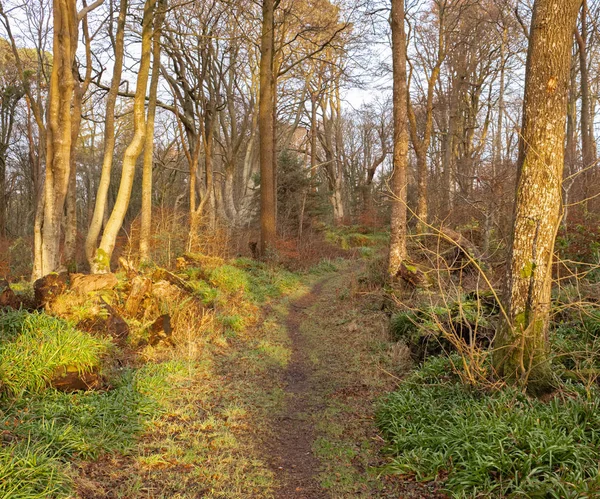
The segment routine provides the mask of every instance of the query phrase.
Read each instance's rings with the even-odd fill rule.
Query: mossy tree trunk
[[[128,0],[120,0],[117,22],[116,35],[113,36],[112,28],[109,32],[114,51],[114,63],[112,81],[107,95],[104,134],[104,149],[101,175],[96,196],[92,218],[88,231],[85,244],[86,256],[92,272],[98,271],[101,262],[97,262],[97,244],[105,216],[116,140],[115,135],[115,110],[122,73],[124,56],[124,44],[125,28],[128,4]],[[110,2],[111,16],[113,12],[113,1]]]
[[[127,147],[123,158],[121,179],[114,207],[106,225],[99,247],[96,252],[96,256],[93,261],[93,270],[100,273],[110,271],[111,258],[115,247],[118,234],[121,229],[129,204],[133,183],[136,163],[144,146],[146,135],[146,127],[145,104],[150,65],[153,31],[153,20],[157,0],[145,0],[144,13],[142,23],[142,39],[140,63],[137,79],[133,110],[133,116],[134,132],[131,141]]]
[[[526,70],[522,134],[520,138],[517,187],[513,227],[512,244],[505,287],[505,303],[506,319],[497,336],[495,346],[495,363],[498,374],[509,381],[523,384],[533,391],[544,391],[550,387],[551,381],[548,359],[548,335],[554,243],[561,216],[561,189],[564,159],[565,126],[570,76],[571,50],[575,25],[581,0],[536,0],[533,11]]]
[[[407,255],[406,243],[407,229],[406,225],[407,213],[406,203],[407,195],[407,178],[408,144],[409,139],[408,128],[406,61],[406,38],[404,24],[404,0],[392,0],[391,11],[393,82],[393,170],[391,180],[392,207],[391,216],[391,228],[388,272],[390,277],[395,277],[399,272]]]

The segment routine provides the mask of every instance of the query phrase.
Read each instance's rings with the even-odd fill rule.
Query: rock
[[[70,278],[71,284],[70,289],[80,294],[85,294],[101,290],[110,289],[114,289],[118,283],[116,276],[112,273],[107,273],[105,274],[91,274],[87,275],[83,274],[71,274]]]
[[[100,385],[100,378],[98,374],[94,372],[80,372],[77,368],[70,366],[64,366],[57,369],[54,373],[49,384],[54,388],[63,392],[85,391],[98,388]]]
[[[15,309],[19,308],[20,304],[19,300],[12,289],[10,287],[10,283],[6,280],[0,280],[0,308],[7,307]]]
[[[154,346],[161,342],[161,341],[173,346],[175,345],[172,339],[172,328],[170,320],[170,315],[164,314],[157,319],[149,328],[149,340],[150,345]]]
[[[44,307],[66,291],[68,286],[68,272],[62,272],[60,273],[51,273],[35,281],[33,285],[34,289],[35,304],[36,308],[40,308]]]
[[[148,278],[141,276],[135,276],[131,282],[131,290],[125,305],[125,311],[128,316],[135,317],[138,313],[140,305],[145,296],[146,296],[152,291],[152,281]]]

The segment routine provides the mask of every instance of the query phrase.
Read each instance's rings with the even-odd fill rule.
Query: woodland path
[[[382,310],[382,296],[377,292],[370,293],[359,286],[364,266],[350,260],[325,274],[305,276],[288,295],[273,300],[265,305],[256,324],[237,336],[216,336],[200,351],[182,375],[163,414],[150,423],[138,444],[125,454],[106,455],[97,460],[79,462],[73,466],[78,499],[254,499],[441,498],[431,488],[413,482],[378,475],[386,460],[381,451],[384,443],[378,433],[375,420],[377,401],[396,386],[407,363],[406,353],[389,342],[389,318]]]
[[[267,458],[276,476],[275,498],[280,499],[309,499],[358,497],[369,498],[416,498],[437,497],[432,490],[414,483],[378,477],[377,469],[384,463],[381,454],[382,441],[376,429],[374,414],[377,399],[392,388],[399,379],[390,374],[403,359],[394,355],[388,340],[387,317],[380,310],[380,300],[358,292],[358,274],[355,269],[325,276],[305,294],[290,303],[284,320],[292,354],[283,376],[285,397],[282,409],[272,421],[273,437],[266,445]]]

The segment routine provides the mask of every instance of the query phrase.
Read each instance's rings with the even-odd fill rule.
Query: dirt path
[[[315,434],[310,415],[317,409],[314,405],[314,391],[319,388],[314,386],[313,369],[308,358],[306,341],[300,330],[306,310],[313,306],[324,286],[324,281],[321,281],[307,294],[290,305],[290,309],[285,323],[292,346],[292,356],[284,377],[286,394],[286,410],[276,419],[275,441],[272,449],[273,465],[282,487],[277,491],[276,498],[317,499],[326,496],[319,484],[317,477],[320,464],[312,450]]]
[[[350,268],[323,278],[308,293],[288,305],[287,314],[279,319],[286,326],[291,356],[281,381],[284,394],[282,409],[271,422],[271,441],[266,443],[265,452],[276,478],[274,496],[278,499],[364,498],[421,498],[436,497],[435,492],[426,487],[396,479],[381,478],[377,470],[384,464],[381,452],[382,440],[378,434],[374,418],[377,399],[392,389],[398,379],[388,373],[396,372],[406,360],[394,353],[388,340],[388,318],[380,311],[381,303],[377,297],[362,293],[358,289],[359,270]]]
[[[377,469],[384,464],[381,454],[382,440],[378,434],[374,418],[377,399],[392,389],[397,379],[389,374],[397,371],[404,360],[393,353],[389,343],[387,330],[388,318],[380,311],[381,305],[377,298],[360,292],[358,284],[360,269],[350,267],[321,279],[308,293],[289,304],[278,321],[285,324],[291,356],[281,380],[284,393],[283,406],[271,422],[271,438],[264,450],[276,478],[274,496],[278,499],[365,498],[420,498],[435,497],[428,488],[395,479],[380,478]]]

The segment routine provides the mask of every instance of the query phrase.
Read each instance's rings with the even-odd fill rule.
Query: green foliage
[[[379,247],[387,244],[389,237],[388,233],[376,232],[366,232],[362,227],[356,226],[342,227],[329,228],[325,233],[325,237],[326,241],[339,247],[345,250],[356,248],[366,248]]]
[[[595,338],[600,337],[600,309],[594,309],[587,312],[585,316],[583,324],[585,332],[589,335]]]
[[[258,303],[263,303],[269,299],[278,297],[294,289],[299,285],[300,279],[298,275],[282,268],[282,267],[270,265],[241,257],[233,262],[239,272],[243,272],[247,283],[247,297],[252,301]]]
[[[448,303],[444,306],[431,306],[415,311],[401,311],[392,316],[390,324],[390,331],[393,339],[397,341],[401,340],[407,343],[416,358],[421,358],[454,349],[457,341],[461,341],[468,345],[472,344],[487,345],[493,332],[492,327],[499,311],[494,300],[488,302],[486,297],[478,295],[462,295],[458,301]]]
[[[235,332],[239,332],[244,330],[246,324],[245,323],[244,318],[239,315],[219,315],[218,318],[219,322],[228,330]]]
[[[223,265],[216,268],[210,272],[209,279],[210,283],[222,291],[231,294],[243,293],[248,290],[249,286],[247,275],[243,270],[231,265]]]
[[[600,493],[600,480],[597,463],[600,458],[600,392],[586,393],[582,388],[571,387],[572,395],[563,400],[555,399],[549,403],[529,398],[516,390],[508,389],[493,393],[480,393],[441,373],[451,368],[449,359],[437,358],[427,363],[384,401],[378,413],[378,423],[390,443],[388,449],[393,457],[388,470],[393,473],[413,475],[420,480],[444,480],[446,489],[455,497],[475,497],[481,495],[499,497],[579,497],[583,494]]]
[[[403,312],[399,312],[392,316],[390,323],[390,331],[393,341],[405,341],[408,345],[418,341],[420,334],[420,319],[417,313],[410,311],[405,311]]]
[[[61,368],[73,368],[81,372],[88,372],[99,367],[103,356],[109,351],[110,341],[93,337],[76,329],[68,323],[42,313],[30,313],[26,311],[11,311],[0,314],[0,388],[5,395],[18,396],[25,392],[38,393],[46,388],[54,373]]]
[[[135,446],[137,438],[152,419],[162,413],[180,379],[190,374],[186,363],[177,361],[158,364],[148,364],[137,370],[127,370],[115,381],[113,390],[105,392],[82,392],[67,394],[51,390],[0,405],[0,433],[7,435],[16,443],[0,449],[0,498],[17,497],[67,497],[69,483],[64,462],[75,457],[86,459],[94,459],[108,452],[127,452]]]
[[[310,274],[319,275],[328,274],[326,273],[336,272],[339,268],[337,264],[333,261],[327,258],[320,261],[309,270]]]
[[[211,286],[210,284],[203,280],[198,280],[196,281],[191,281],[190,283],[194,289],[194,293],[198,299],[202,301],[205,306],[210,307],[214,306],[219,296],[219,290]]]
[[[64,474],[60,472],[61,464],[57,459],[47,452],[45,447],[25,441],[14,444],[3,445],[0,449],[0,499],[44,499],[62,497],[67,497],[70,489],[70,481]]]

